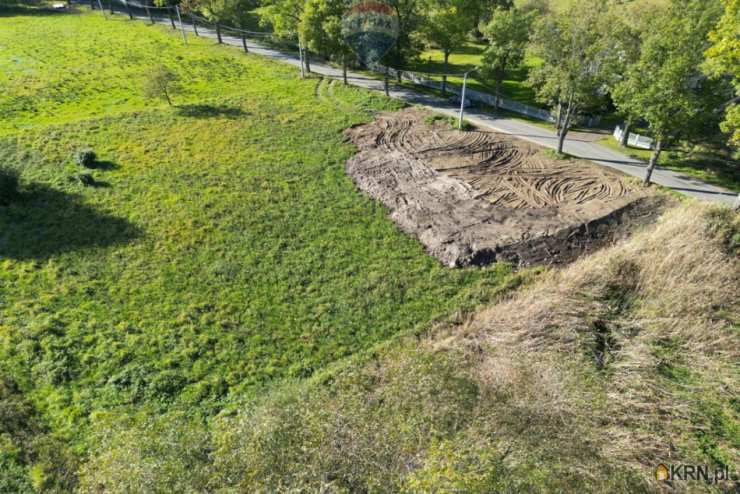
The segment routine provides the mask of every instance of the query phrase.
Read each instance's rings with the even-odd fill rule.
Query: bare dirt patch
[[[543,148],[501,133],[476,131],[462,132],[452,129],[446,120],[434,121],[432,112],[416,108],[409,108],[399,112],[380,114],[374,122],[348,129],[347,135],[360,151],[346,163],[346,171],[358,187],[390,209],[392,219],[406,232],[418,238],[430,253],[449,266],[460,266],[506,260],[521,264],[564,262],[572,259],[585,250],[608,241],[624,229],[624,225],[651,220],[658,199],[648,196],[618,173],[581,160],[558,160],[547,155]]]

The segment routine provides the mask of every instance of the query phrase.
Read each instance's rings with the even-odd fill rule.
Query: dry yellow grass
[[[700,421],[705,400],[727,405],[733,391],[739,389],[740,342],[736,331],[739,311],[740,262],[711,228],[714,217],[723,216],[737,227],[740,218],[706,206],[687,204],[670,210],[657,223],[623,243],[590,256],[554,273],[520,295],[478,313],[463,330],[429,343],[437,349],[463,346],[477,359],[473,367],[484,390],[512,393],[519,414],[527,416],[526,427],[538,424],[546,429],[530,434],[535,439],[555,440],[559,448],[585,441],[596,457],[642,470],[647,478],[658,462],[703,462],[691,453],[702,446],[693,444],[711,425]],[[737,437],[729,436],[714,447],[737,465]],[[737,424],[737,409],[724,409]]]

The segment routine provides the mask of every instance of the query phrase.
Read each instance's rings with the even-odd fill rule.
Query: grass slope
[[[407,337],[377,352],[373,359],[344,367],[322,381],[279,388],[242,407],[233,415],[217,417],[208,429],[177,414],[140,420],[100,417],[94,425],[95,446],[89,462],[81,468],[82,492],[205,492],[379,492],[550,493],[735,492],[737,485],[736,466],[740,457],[740,408],[735,390],[740,384],[737,287],[740,282],[740,216],[727,209],[685,202],[633,237],[540,278],[528,288],[455,324],[438,326],[425,337]],[[728,467],[735,477],[718,482],[675,478],[669,485],[654,478],[658,464],[707,466],[710,474]]]
[[[21,172],[22,197],[0,211],[0,375],[0,400],[19,404],[0,421],[14,426],[0,430],[0,459],[6,472],[25,472],[29,467],[36,487],[75,481],[59,460],[65,447],[85,451],[87,419],[105,410],[156,411],[186,407],[191,415],[208,415],[254,394],[277,379],[307,377],[330,363],[489,299],[515,277],[506,268],[449,270],[426,255],[418,243],[397,230],[382,207],[359,194],[342,170],[353,149],[343,141],[342,129],[370,119],[373,111],[398,107],[379,95],[318,80],[299,80],[294,69],[194,38],[185,48],[178,33],[115,16],[106,22],[101,15],[0,15],[0,163]],[[141,88],[148,72],[162,63],[178,74],[182,87],[173,107],[144,99]],[[89,146],[99,154],[95,168],[85,171],[71,161],[74,150]],[[14,476],[13,485],[29,487]],[[54,438],[52,443],[27,438]]]

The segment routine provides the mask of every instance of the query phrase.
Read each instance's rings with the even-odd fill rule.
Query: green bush
[[[84,167],[89,168],[93,166],[96,160],[96,153],[92,149],[88,148],[82,148],[84,149],[77,150],[74,155],[74,159],[75,163],[79,165]]]
[[[7,205],[18,196],[19,182],[19,177],[17,172],[11,168],[0,167],[0,205]]]
[[[90,186],[95,185],[95,180],[92,174],[89,172],[84,171],[84,172],[77,173],[73,174],[68,177],[71,183],[78,183],[84,186]]]

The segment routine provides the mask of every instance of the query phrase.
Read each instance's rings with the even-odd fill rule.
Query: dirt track
[[[449,266],[483,264],[503,259],[525,264],[567,260],[602,238],[622,220],[625,212],[632,211],[647,199],[643,193],[629,184],[618,174],[583,161],[550,159],[538,146],[499,133],[475,131],[463,132],[452,129],[447,121],[432,121],[430,112],[415,107],[390,114],[382,114],[372,123],[349,129],[346,134],[359,147],[359,153],[347,162],[347,173],[361,189],[390,208],[392,218],[404,231],[417,237],[433,255]]]

